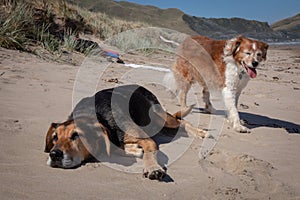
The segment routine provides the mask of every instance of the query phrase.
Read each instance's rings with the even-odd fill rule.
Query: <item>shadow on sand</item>
[[[281,128],[286,130],[289,134],[300,134],[300,124],[298,124],[291,122],[273,118],[256,114],[249,113],[243,112],[239,112],[240,117],[244,122],[245,120],[245,126],[250,129],[252,129],[260,127],[277,128]],[[208,114],[204,109],[200,108],[194,108],[192,112],[195,113]],[[218,110],[216,114],[217,115],[224,115],[225,118],[225,112],[222,110]]]
[[[271,118],[269,117],[256,114],[241,112],[239,112],[240,116],[240,118],[244,120],[246,122],[246,126],[251,129],[259,127],[279,128],[285,129],[289,134],[300,134],[300,125],[295,123],[282,120],[278,119]]]

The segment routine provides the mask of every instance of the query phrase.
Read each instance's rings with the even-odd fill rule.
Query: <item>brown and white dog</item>
[[[52,123],[46,135],[46,139],[45,152],[49,153],[47,164],[52,167],[69,168],[73,168],[79,166],[84,161],[99,154],[105,144],[107,154],[110,154],[111,144],[123,149],[127,144],[141,147],[143,151],[144,171],[144,176],[153,179],[161,180],[165,175],[165,171],[157,162],[156,154],[158,150],[158,146],[152,137],[164,128],[173,129],[183,128],[188,132],[203,137],[205,136],[205,131],[194,127],[189,123],[181,119],[190,112],[191,108],[183,112],[178,112],[172,115],[163,110],[155,95],[145,88],[138,85],[126,85],[99,91],[93,96],[82,99],[75,107],[68,119],[62,123]]]
[[[257,74],[256,69],[262,61],[266,60],[268,45],[266,43],[241,36],[226,40],[215,40],[202,36],[195,36],[191,37],[187,37],[179,47],[179,54],[173,67],[173,73],[177,87],[181,92],[180,99],[182,107],[186,107],[186,97],[189,90],[194,82],[197,82],[203,86],[203,100],[205,104],[205,108],[207,112],[212,113],[215,111],[210,101],[209,84],[214,84],[219,88],[221,88],[224,102],[227,110],[228,119],[235,131],[242,132],[250,132],[246,127],[241,124],[237,108],[238,99],[243,89],[251,78],[255,78]]]

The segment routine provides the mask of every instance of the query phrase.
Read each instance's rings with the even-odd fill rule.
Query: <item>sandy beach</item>
[[[46,163],[48,155],[44,153],[45,135],[51,122],[61,122],[66,119],[75,103],[83,96],[93,94],[95,91],[127,83],[141,83],[151,90],[158,98],[164,107],[172,113],[179,109],[178,102],[171,92],[166,92],[160,85],[166,72],[148,69],[136,69],[115,63],[110,63],[103,68],[87,67],[91,61],[82,59],[82,64],[76,65],[44,60],[32,54],[0,48],[0,137],[0,199],[29,199],[34,200],[45,199],[199,199],[203,200],[218,199],[226,200],[243,199],[300,199],[300,46],[270,45],[267,61],[258,70],[258,77],[251,80],[241,96],[239,106],[241,118],[245,120],[251,130],[250,134],[236,133],[224,119],[219,125],[221,131],[214,147],[203,160],[199,155],[204,141],[199,138],[183,137],[171,142],[175,145],[185,144],[178,156],[166,155],[169,159],[166,163],[168,170],[168,179],[161,182],[150,180],[142,177],[142,172],[130,173],[114,169],[104,162],[89,162],[75,169],[68,170],[48,167]],[[174,55],[155,52],[148,55],[142,55],[133,53],[121,55],[125,62],[167,68],[171,68]],[[217,116],[205,114],[199,109],[195,109],[185,119],[206,130]],[[200,96],[196,101],[198,108],[204,108]],[[200,93],[200,89],[196,87],[192,95]],[[191,98],[189,104],[194,103],[195,99]]]

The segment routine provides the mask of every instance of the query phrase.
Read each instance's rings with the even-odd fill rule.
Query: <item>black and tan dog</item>
[[[165,171],[159,165],[156,158],[158,147],[154,140],[150,138],[164,128],[178,129],[182,127],[189,133],[204,137],[206,133],[202,130],[194,127],[189,123],[181,119],[190,112],[190,108],[182,112],[178,112],[172,115],[164,111],[155,95],[143,87],[138,85],[126,85],[100,91],[93,96],[82,99],[75,107],[68,119],[62,123],[52,123],[46,135],[46,141],[45,152],[49,153],[49,158],[47,164],[52,167],[73,168],[80,165],[82,161],[89,159],[94,155],[102,148],[100,144],[105,142],[107,154],[110,154],[111,144],[121,148],[128,144],[134,144],[142,148],[143,152],[144,170],[145,177],[160,180],[166,175]]]

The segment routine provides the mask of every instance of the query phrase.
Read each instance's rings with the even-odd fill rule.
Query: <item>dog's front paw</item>
[[[246,127],[240,124],[235,124],[237,125],[233,125],[235,126],[233,127],[235,131],[242,133],[250,133],[251,132],[250,129],[249,129]]]
[[[161,181],[166,175],[166,174],[165,170],[160,167],[150,167],[152,168],[144,169],[143,177],[148,178],[152,180],[157,180]]]

